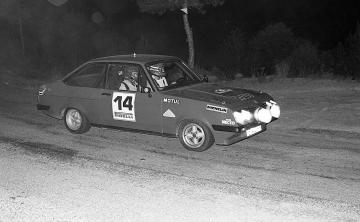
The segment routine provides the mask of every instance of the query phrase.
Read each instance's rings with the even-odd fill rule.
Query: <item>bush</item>
[[[254,75],[266,75],[274,72],[275,65],[281,63],[289,57],[296,46],[296,39],[294,35],[290,29],[286,25],[282,23],[279,23],[267,26],[264,30],[260,31],[251,42],[251,47],[252,52],[250,56],[251,58],[250,64],[251,70],[263,70],[260,72],[256,71]]]
[[[334,73],[335,61],[335,60],[334,56],[331,50],[327,50],[329,51],[324,51],[320,53],[320,70],[322,74],[325,73]]]
[[[289,76],[290,66],[289,62],[284,60],[284,61],[281,62],[275,65],[275,75],[278,77],[283,78]]]
[[[232,30],[222,43],[220,47],[221,61],[220,59],[221,64],[218,64],[224,69],[225,69],[230,73],[234,73],[243,72],[245,71],[247,54],[247,50],[248,44],[244,34],[239,28],[235,28],[237,29]]]
[[[350,35],[347,40],[348,52],[348,56],[349,74],[351,75],[352,79],[355,79],[360,80],[360,23],[357,23],[356,29],[354,33],[355,34]]]
[[[319,73],[320,63],[319,59],[318,50],[316,46],[314,46],[311,42],[307,41],[303,41],[293,52],[289,59],[290,63],[290,76],[293,77],[303,77],[314,76],[314,75]]]

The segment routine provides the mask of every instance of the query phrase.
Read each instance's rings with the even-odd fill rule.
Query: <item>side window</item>
[[[179,64],[173,63],[167,63],[165,66],[165,70],[167,78],[168,83],[171,85],[171,84],[175,84],[178,80],[185,79],[187,79],[187,76],[183,70],[177,65]]]
[[[122,83],[125,79],[125,74],[126,66],[122,64],[111,64],[109,65],[107,83],[108,89],[113,90],[119,90],[120,87]]]
[[[72,86],[84,87],[97,88],[102,88],[104,87],[105,77],[104,72],[105,68],[105,64],[97,63],[93,63],[95,64],[89,64],[84,67],[73,74],[68,78],[65,80],[65,84]]]
[[[127,91],[134,92],[144,92],[146,87],[148,87],[148,92],[150,88],[151,89],[150,85],[142,68],[135,64],[110,64],[108,71],[108,75],[107,88],[111,90]]]

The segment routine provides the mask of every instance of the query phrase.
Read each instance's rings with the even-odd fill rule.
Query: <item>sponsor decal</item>
[[[235,121],[234,121],[230,119],[224,119],[226,120],[222,120],[222,124],[227,125],[235,125]]]
[[[165,112],[164,112],[163,116],[165,117],[174,118],[176,117],[174,113],[169,109]]]
[[[244,93],[237,96],[238,99],[243,101],[246,100],[253,98],[254,98],[254,95],[248,93]]]
[[[207,104],[209,105],[206,106],[206,110],[218,112],[223,113],[227,113],[227,108],[216,106]]]
[[[248,137],[261,131],[262,131],[262,126],[260,125],[255,127],[254,127],[247,130],[246,131],[246,136],[248,136]]]
[[[114,92],[113,94],[112,101],[112,107],[113,119],[116,120],[129,121],[136,122],[135,113],[135,93]]]
[[[164,98],[163,101],[164,103],[179,104],[180,104],[180,100],[178,99],[168,98]]]
[[[134,117],[133,114],[129,113],[115,112],[114,111],[114,116],[117,118],[123,119],[127,119],[131,120],[135,118]]]
[[[233,89],[216,89],[214,92],[218,94],[223,94],[229,92],[233,91],[231,90]]]

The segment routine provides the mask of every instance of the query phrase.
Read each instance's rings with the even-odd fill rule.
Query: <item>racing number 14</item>
[[[121,96],[117,96],[113,101],[113,102],[118,103],[118,109],[121,110],[122,110],[122,107],[125,107],[129,109],[129,111],[132,111],[133,108],[132,101],[133,98],[130,96],[126,96],[124,100],[122,102],[123,97]]]

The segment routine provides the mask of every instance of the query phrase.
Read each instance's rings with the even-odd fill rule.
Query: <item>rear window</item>
[[[106,65],[101,63],[95,63],[93,64],[89,64],[77,71],[65,80],[65,84],[72,86],[84,87],[95,88],[104,88],[105,78],[105,69]]]

